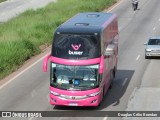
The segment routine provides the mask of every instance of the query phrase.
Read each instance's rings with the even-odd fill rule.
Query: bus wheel
[[[110,89],[112,89],[113,83],[114,82],[111,82],[109,88]]]
[[[115,78],[116,74],[117,67],[114,67],[113,74],[113,80]]]
[[[104,100],[105,92],[105,87],[103,87],[103,98]]]
[[[113,85],[113,81],[115,73],[115,69],[111,72],[110,77],[111,82],[109,88],[110,89],[111,89]]]
[[[100,106],[101,106],[102,103],[105,95],[105,87],[103,87],[102,96],[102,98],[99,104],[97,105]]]
[[[148,58],[150,57],[145,55],[145,59],[150,59]]]

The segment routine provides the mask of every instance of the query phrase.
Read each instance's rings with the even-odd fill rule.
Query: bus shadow
[[[135,71],[133,70],[118,70],[116,74],[116,76],[113,82],[112,88],[107,92],[101,104],[98,108],[98,110],[100,110],[108,107],[109,106],[115,106],[119,105],[120,101],[120,99],[124,94],[130,82]]]
[[[117,70],[116,76],[113,82],[112,88],[108,90],[108,91],[105,96],[100,106],[96,107],[79,107],[75,106],[77,107],[71,106],[55,106],[54,105],[53,110],[75,110],[73,111],[78,110],[101,110],[107,108],[109,106],[115,106],[119,105],[120,101],[120,99],[124,94],[130,82],[130,80],[131,80],[134,73],[134,70]]]

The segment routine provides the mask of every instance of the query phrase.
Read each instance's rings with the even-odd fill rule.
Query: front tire
[[[102,95],[102,99],[98,105],[100,107],[104,99],[105,95],[105,87],[103,87]]]
[[[132,7],[135,12],[136,8],[135,10],[135,4],[133,3],[132,2]]]
[[[145,59],[150,59],[148,58],[150,57],[145,55]]]
[[[110,77],[111,82],[109,88],[110,89],[111,89],[113,85],[113,81],[115,77],[115,67],[114,70],[111,72]]]

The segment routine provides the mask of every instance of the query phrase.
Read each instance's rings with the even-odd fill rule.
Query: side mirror
[[[144,45],[147,45],[147,42],[145,42]]]
[[[46,56],[43,62],[43,71],[46,72],[47,72],[48,63],[48,59],[49,59],[51,55],[50,54]]]
[[[104,55],[107,57],[111,56],[112,54],[113,56],[115,45],[111,44],[109,44],[106,49]]]
[[[99,74],[102,74],[104,71],[104,56],[102,54],[100,62]]]

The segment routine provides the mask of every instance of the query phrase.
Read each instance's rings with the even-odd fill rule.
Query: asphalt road
[[[56,2],[56,0],[8,0],[5,2],[0,3],[0,23],[3,22],[4,22],[14,17],[15,17],[21,13],[27,10],[28,9],[35,9],[43,7],[49,3],[52,2]]]
[[[61,111],[65,110],[70,111],[79,111],[79,115],[83,111],[96,111],[94,110],[103,111],[148,111],[160,111],[160,76],[159,72],[160,64],[160,59],[152,59],[146,60],[144,56],[144,44],[150,36],[154,36],[160,34],[160,7],[159,0],[140,0],[138,10],[133,12],[130,0],[123,0],[109,12],[113,12],[117,14],[119,19],[119,31],[120,35],[119,44],[119,54],[118,69],[115,80],[114,80],[112,89],[107,93],[103,101],[101,106],[96,108],[86,107],[78,108],[80,107],[57,107],[49,105],[49,70],[47,74],[42,72],[42,57],[30,67],[19,73],[15,78],[11,78],[7,85],[6,83],[0,87],[0,111],[9,111],[13,110],[26,111]],[[141,120],[145,119],[150,120],[159,120],[155,117],[149,118],[140,118],[134,117],[130,118],[110,117],[85,117],[84,120],[122,120],[120,119],[129,120]],[[46,119],[65,120],[79,120],[83,118],[78,117],[59,117],[49,118]],[[25,118],[28,120],[33,120],[37,118]]]

